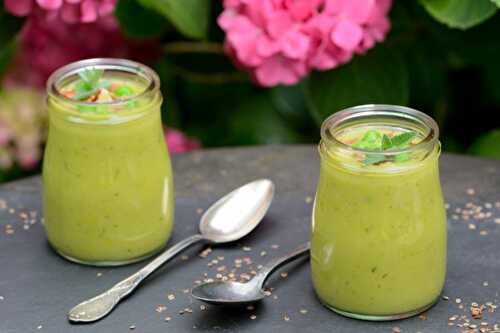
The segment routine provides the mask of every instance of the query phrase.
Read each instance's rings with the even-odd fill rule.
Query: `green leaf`
[[[146,7],[156,11],[165,17],[183,34],[188,37],[196,39],[202,39],[206,37],[208,32],[208,27],[210,12],[210,0],[137,0]]]
[[[165,17],[153,10],[140,5],[137,0],[119,0],[115,9],[115,15],[120,23],[121,30],[129,37],[136,38],[155,38],[161,36],[168,30],[169,24]]]
[[[491,131],[481,136],[472,144],[468,150],[469,153],[479,156],[493,158],[500,160],[500,128]]]
[[[78,74],[82,81],[86,83],[87,85],[92,87],[96,86],[103,75],[104,71],[99,69],[86,69],[82,71],[78,73]]]
[[[399,148],[403,148],[409,144],[417,134],[416,132],[406,132],[395,136],[391,139],[392,143],[392,147]]]
[[[390,137],[388,137],[385,133],[382,138],[382,150],[386,150],[392,147],[393,145],[393,143]]]
[[[313,73],[307,82],[306,91],[310,108],[318,123],[331,114],[347,107],[373,103],[406,105],[409,97],[409,89],[407,69],[404,61],[398,52],[380,45],[366,55],[354,57],[351,63],[330,71]]]
[[[363,136],[360,140],[353,145],[355,148],[367,150],[381,150],[383,143],[382,145],[383,138],[382,134],[378,131],[373,129],[369,129]]]
[[[490,0],[420,0],[421,3],[430,14],[438,21],[454,28],[466,29],[481,23],[494,15],[497,10],[497,6]]]
[[[6,70],[10,63],[14,55],[16,50],[16,46],[15,39],[17,31],[22,27],[23,19],[18,18],[11,15],[5,12],[4,8],[3,1],[0,1],[0,25],[1,23],[0,32],[0,78]]]
[[[14,54],[15,54],[16,46],[15,40],[12,40],[0,48],[0,78],[6,70]]]
[[[500,0],[490,0],[497,5],[499,8],[500,6]]]

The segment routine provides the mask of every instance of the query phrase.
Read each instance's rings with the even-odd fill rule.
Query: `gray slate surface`
[[[268,283],[278,298],[269,297],[254,310],[217,308],[212,306],[200,312],[199,304],[183,292],[206,272],[213,276],[217,272],[207,266],[208,259],[198,258],[197,253],[203,246],[196,246],[184,253],[190,257],[185,261],[179,257],[165,266],[131,297],[124,302],[109,316],[94,325],[70,325],[65,318],[68,309],[77,303],[111,286],[140,267],[142,263],[118,268],[92,268],[69,263],[56,255],[48,246],[41,223],[37,223],[28,230],[23,229],[19,211],[41,210],[40,179],[36,177],[0,186],[0,197],[17,210],[14,214],[0,208],[0,297],[0,333],[48,332],[52,333],[91,332],[130,332],[129,325],[136,325],[134,332],[301,332],[391,332],[394,326],[400,327],[402,332],[461,332],[459,328],[448,326],[448,317],[461,312],[454,301],[458,296],[466,306],[473,302],[499,302],[500,280],[500,225],[494,223],[492,219],[500,217],[500,208],[493,208],[493,217],[478,223],[477,230],[469,230],[466,223],[449,219],[449,250],[448,273],[444,294],[450,296],[450,301],[442,301],[426,313],[427,319],[413,318],[397,322],[371,323],[343,318],[323,308],[316,300],[310,281],[308,262],[297,262],[284,268],[289,274],[285,280],[276,274]],[[308,238],[311,206],[305,199],[313,196],[319,168],[316,148],[311,146],[267,146],[254,148],[209,150],[175,156],[173,160],[175,173],[176,221],[174,234],[169,245],[196,231],[199,216],[197,209],[206,208],[220,196],[248,181],[263,177],[271,178],[277,185],[277,195],[268,215],[256,231],[239,244],[215,248],[209,258],[224,256],[224,264],[232,264],[234,258],[249,256],[258,264],[265,262],[273,255],[283,254]],[[500,162],[445,154],[441,160],[441,175],[446,199],[452,210],[470,201],[479,203],[500,201]],[[483,321],[500,323],[500,309],[493,313],[488,313]],[[191,314],[178,315],[178,311],[190,306],[195,311]],[[12,224],[15,233],[10,235],[4,233],[6,224]],[[157,314],[155,307],[164,303],[168,310]],[[467,188],[475,188],[476,194],[472,196],[466,193]],[[168,293],[175,293],[175,301],[167,300]],[[242,246],[252,246],[251,252],[243,252]],[[487,230],[489,235],[481,236],[479,230]],[[300,314],[299,309],[308,309],[308,314]],[[164,316],[173,317],[169,323],[163,320]],[[272,249],[271,244],[280,244],[279,249]],[[260,251],[267,251],[267,256],[260,257]],[[258,317],[254,320],[248,319],[251,313]],[[285,313],[290,317],[289,321],[282,320]]]

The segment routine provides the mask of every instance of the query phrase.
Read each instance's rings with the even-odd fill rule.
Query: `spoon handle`
[[[197,234],[184,239],[165,251],[140,270],[129,277],[121,281],[108,290],[97,296],[81,303],[76,306],[69,311],[68,315],[69,321],[82,322],[88,322],[97,320],[108,314],[119,302],[123,298],[131,293],[141,282],[162,265],[167,262],[179,253],[191,245],[204,239],[203,235]]]
[[[263,266],[254,279],[258,282],[261,289],[262,289],[265,282],[272,273],[277,269],[283,265],[293,260],[305,255],[309,255],[310,243],[308,242],[297,248],[292,252],[285,255],[281,257],[276,258],[272,260]]]

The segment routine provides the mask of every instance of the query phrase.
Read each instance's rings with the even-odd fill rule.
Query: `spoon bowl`
[[[210,304],[219,304],[223,303],[227,305],[238,305],[257,302],[263,299],[265,296],[261,289],[249,283],[233,282],[215,282],[209,283],[202,284],[192,290],[192,295],[199,300],[203,301]]]
[[[211,304],[220,305],[243,305],[260,301],[265,297],[263,289],[265,282],[274,271],[283,265],[295,259],[308,255],[310,246],[309,243],[305,243],[290,253],[281,257],[276,258],[265,264],[257,274],[249,282],[221,281],[207,282],[194,287],[191,291],[191,295],[198,300]]]
[[[212,205],[202,216],[200,222],[200,231],[204,238],[213,243],[224,243],[237,240],[245,236],[253,230],[259,223],[266,213],[272,201],[275,188],[273,182],[267,179],[260,179],[247,184],[231,192]]]

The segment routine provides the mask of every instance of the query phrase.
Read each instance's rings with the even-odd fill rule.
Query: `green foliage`
[[[12,58],[15,53],[16,45],[15,40],[11,40],[5,44],[0,48],[0,78],[6,70]]]
[[[419,0],[422,4],[431,15],[437,20],[453,28],[467,29],[484,21],[494,15],[497,10],[497,6],[490,0]],[[498,4],[499,0],[494,1]]]
[[[10,63],[16,49],[15,41],[15,37],[17,32],[21,27],[23,20],[15,17],[6,13],[4,9],[3,1],[0,1],[0,78]]]
[[[115,9],[115,15],[119,20],[122,30],[128,37],[135,38],[154,38],[162,35],[169,29],[169,23],[164,17],[153,10],[147,8],[139,4],[137,0],[119,0]]]
[[[409,93],[408,75],[406,65],[398,51],[380,45],[363,56],[357,56],[348,64],[331,71],[313,73],[308,80],[306,90],[311,109],[318,124],[329,115],[347,107],[364,104],[370,104],[374,103],[406,105],[408,103]]]
[[[468,150],[469,153],[480,156],[498,159],[500,160],[500,127],[487,133],[479,137],[471,146]]]
[[[210,16],[210,0],[137,0],[146,7],[156,11],[168,19],[172,25],[178,29],[181,33],[190,38],[197,39],[204,39],[207,35]]]

